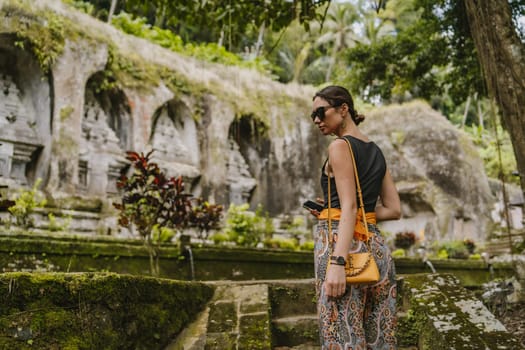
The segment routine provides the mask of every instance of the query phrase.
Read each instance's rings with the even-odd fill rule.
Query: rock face
[[[430,108],[426,103],[418,101],[402,105],[394,105],[372,111],[362,126],[383,149],[402,199],[403,219],[397,222],[385,223],[384,228],[390,232],[413,231],[429,243],[437,239],[446,239],[455,240],[469,238],[477,240],[484,240],[490,221],[490,212],[494,203],[482,162],[467,135],[457,129],[447,121],[445,117]]]
[[[283,85],[254,71],[200,62],[123,33],[113,27],[72,9],[58,0],[18,1],[0,0],[0,11],[4,19],[0,24],[0,83],[5,89],[0,95],[0,184],[13,188],[31,185],[39,178],[43,179],[43,191],[55,199],[75,197],[100,199],[108,204],[118,196],[115,186],[116,178],[126,171],[125,151],[146,152],[154,148],[154,159],[169,175],[185,177],[187,191],[219,204],[249,202],[253,208],[260,204],[273,215],[294,212],[304,214],[299,204],[320,195],[319,176],[329,139],[321,136],[308,117],[315,88],[293,84]],[[383,149],[401,192],[403,203],[404,220],[396,223],[385,223],[384,228],[394,233],[404,229],[420,233],[424,228],[427,237],[463,238],[467,236],[484,237],[488,221],[488,210],[491,198],[481,163],[469,141],[440,115],[422,103],[378,109],[370,114],[363,127]],[[44,55],[35,55],[34,42],[45,42]],[[26,39],[24,48],[16,43]]]

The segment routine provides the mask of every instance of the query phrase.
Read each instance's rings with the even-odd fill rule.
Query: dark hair
[[[332,85],[324,88],[319,91],[314,95],[313,100],[317,97],[323,98],[325,100],[333,107],[338,107],[346,103],[348,107],[350,115],[356,125],[362,122],[365,118],[365,116],[361,114],[358,114],[354,107],[354,103],[351,95],[347,89],[341,86]]]

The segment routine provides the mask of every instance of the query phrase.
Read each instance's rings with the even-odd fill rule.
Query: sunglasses
[[[326,117],[325,112],[331,108],[336,108],[333,106],[327,105],[329,106],[323,106],[319,107],[312,112],[311,117],[312,121],[315,121],[316,116],[318,118],[319,118],[320,121],[323,121],[325,117]]]

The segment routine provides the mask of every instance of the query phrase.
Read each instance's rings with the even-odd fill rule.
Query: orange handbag
[[[368,248],[368,252],[348,253],[346,257],[345,271],[347,284],[372,284],[378,282],[380,277],[379,271],[376,263],[371,251],[370,240],[362,195],[354,154],[350,143],[347,139],[343,137],[349,148],[353,164],[359,201],[359,206],[358,211],[361,210],[363,222],[356,222],[356,227],[364,227],[366,234],[366,239],[365,243]],[[330,196],[331,192],[330,187],[330,173],[328,170],[328,219],[329,241],[333,243],[333,236],[332,231],[330,209],[331,211],[331,200]],[[330,259],[327,268],[330,266]]]

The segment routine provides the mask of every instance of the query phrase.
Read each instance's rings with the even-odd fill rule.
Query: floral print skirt
[[[368,227],[372,237],[370,241],[370,245],[380,273],[380,281],[372,285],[358,285],[348,286],[344,295],[337,298],[326,297],[323,285],[328,261],[333,249],[333,244],[329,243],[328,232],[328,224],[326,220],[320,220],[317,227],[315,239],[315,270],[317,307],[319,319],[320,341],[322,350],[389,350],[396,349],[395,329],[396,325],[396,294],[395,267],[390,251],[376,226],[369,223]],[[355,240],[351,251],[367,251],[367,245],[363,242]],[[337,235],[338,221],[332,220],[332,233]]]

